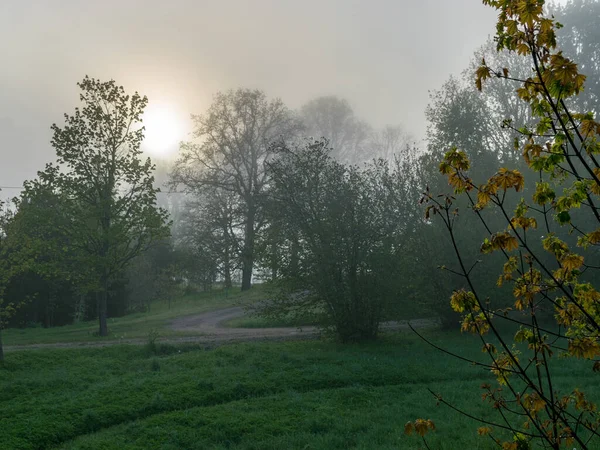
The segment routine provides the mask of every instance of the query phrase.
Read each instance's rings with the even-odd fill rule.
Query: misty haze
[[[600,282],[600,2],[596,0],[464,0],[146,1],[6,0],[0,4],[0,85],[0,449],[600,449]]]

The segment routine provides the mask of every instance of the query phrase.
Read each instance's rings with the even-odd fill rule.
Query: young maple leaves
[[[562,26],[552,18],[544,17],[544,0],[482,0],[499,11],[496,39],[497,49],[531,56],[532,75],[525,79],[511,78],[509,68],[493,69],[483,60],[475,75],[476,87],[482,91],[484,83],[493,78],[502,78],[519,83],[515,94],[530,105],[532,116],[538,119],[536,126],[519,128],[523,140],[515,139],[515,148],[521,151],[525,162],[541,181],[536,182],[530,205],[523,197],[511,214],[506,200],[508,191],[523,192],[526,178],[517,170],[502,167],[483,184],[478,185],[469,177],[470,161],[463,151],[453,147],[446,153],[439,167],[456,195],[466,195],[471,208],[488,228],[480,210],[494,207],[506,221],[507,228],[493,233],[481,244],[481,253],[500,252],[506,259],[497,284],[512,283],[512,308],[493,310],[481,300],[471,277],[472,268],[466,267],[453,235],[458,210],[453,204],[456,197],[449,195],[435,197],[427,190],[422,203],[427,203],[426,216],[439,215],[450,233],[461,268],[458,273],[466,280],[470,290],[460,289],[453,292],[450,303],[454,311],[464,314],[461,329],[481,336],[483,349],[491,358],[490,368],[500,386],[494,390],[487,384],[484,400],[489,400],[494,408],[525,419],[520,426],[498,426],[511,431],[512,441],[504,441],[492,436],[493,427],[479,427],[478,434],[491,436],[499,447],[508,450],[529,449],[533,440],[542,441],[551,448],[575,445],[579,448],[588,448],[588,439],[600,437],[600,417],[595,404],[576,388],[570,394],[559,396],[552,382],[552,368],[548,362],[557,347],[562,355],[595,360],[593,371],[600,371],[600,295],[591,278],[582,279],[587,270],[600,270],[600,263],[590,264],[587,260],[598,255],[591,251],[600,245],[600,126],[593,113],[572,112],[565,101],[583,91],[585,79],[575,63],[556,49],[556,30]],[[519,313],[520,326],[510,344],[492,322],[494,316],[506,317],[510,309]],[[558,333],[541,328],[537,316],[543,304],[554,310]],[[577,236],[576,252],[551,229],[555,225],[567,228]],[[498,347],[482,340],[490,330],[499,341]],[[529,232],[538,228],[538,218],[543,218],[545,237]],[[580,219],[585,212],[590,216],[577,225],[572,217]],[[530,351],[526,356],[519,356],[523,345]],[[507,407],[508,401],[519,407],[519,412]],[[568,183],[561,194],[557,191],[558,185]],[[566,345],[561,344],[555,345],[559,339],[566,339]],[[512,376],[518,377],[518,384],[512,384]],[[409,422],[407,431],[411,432],[413,425]]]
[[[428,419],[417,419],[413,422],[407,422],[405,425],[404,431],[406,435],[411,435],[413,432],[419,436],[423,437],[430,431],[435,431],[435,426],[434,422]]]

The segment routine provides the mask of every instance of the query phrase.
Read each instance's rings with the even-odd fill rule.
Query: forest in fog
[[[481,179],[503,166],[520,167],[525,163],[512,145],[520,127],[533,123],[529,106],[514,97],[514,85],[507,80],[491,84],[479,94],[472,77],[483,56],[490,67],[510,67],[513,75],[525,78],[531,69],[527,57],[497,51],[491,38],[473,55],[471,64],[458,76],[452,76],[431,95],[426,111],[427,137],[423,144],[401,125],[376,128],[357,115],[345,99],[334,96],[317,97],[294,111],[267,92],[243,88],[216,93],[208,110],[194,114],[191,139],[182,144],[174,163],[160,160],[157,169],[138,167],[147,181],[152,176],[163,224],[170,227],[148,237],[148,250],[132,256],[126,251],[101,263],[88,247],[91,236],[85,235],[77,246],[70,228],[59,225],[71,207],[81,224],[97,213],[87,204],[63,206],[60,190],[51,179],[54,169],[45,168],[37,179],[28,182],[21,196],[4,208],[5,214],[13,218],[7,246],[16,257],[30,259],[26,269],[19,272],[6,287],[5,300],[8,304],[30,298],[7,322],[7,326],[56,326],[99,317],[96,289],[88,289],[91,279],[81,279],[86,264],[111,265],[105,304],[110,317],[147,310],[153,300],[167,301],[176,291],[188,289],[208,290],[215,286],[249,288],[252,282],[279,281],[307,287],[327,286],[299,313],[319,315],[327,323],[327,311],[342,307],[324,298],[378,296],[377,301],[355,300],[365,304],[352,313],[361,318],[372,314],[375,325],[384,318],[402,317],[402,311],[418,308],[445,317],[453,324],[456,319],[444,300],[462,281],[438,269],[454,259],[440,223],[426,220],[419,200],[426,188],[439,193],[448,192],[447,183],[439,174],[438,165],[445,152],[454,146],[464,151],[472,161],[472,178]],[[564,53],[575,56],[591,82],[577,100],[579,107],[596,111],[600,100],[597,79],[600,46],[593,26],[598,6],[593,2],[583,7],[572,6],[557,10],[566,26],[559,35]],[[466,213],[457,239],[476,252],[488,232]],[[124,166],[119,196],[151,195],[151,189],[137,191],[128,185]],[[360,267],[374,276],[354,281],[342,277]],[[477,274],[487,286],[496,273],[482,269]],[[95,162],[92,155],[80,170],[92,171]],[[511,297],[494,294],[498,307]],[[77,154],[68,164],[78,164],[85,157]],[[142,229],[130,240],[145,236],[146,230]],[[535,189],[534,178],[524,191]]]
[[[40,425],[30,438],[24,428],[20,380],[7,382],[12,448],[119,448],[135,436],[137,448],[231,448],[337,448],[397,448],[392,434],[405,434],[405,448],[471,448],[472,440],[450,427],[436,435],[437,423],[418,398],[404,403],[402,395],[425,394],[454,413],[448,423],[463,429],[456,416],[478,421],[477,436],[488,439],[482,448],[521,449],[597,448],[600,424],[596,403],[600,365],[600,293],[596,274],[600,267],[600,137],[600,2],[579,0],[547,4],[542,0],[483,0],[485,6],[496,11],[497,24],[460,71],[429,92],[423,127],[362,115],[353,101],[336,93],[317,95],[290,106],[277,93],[251,85],[213,91],[203,110],[189,111],[189,129],[134,85],[81,73],[72,106],[49,125],[52,154],[22,186],[5,185],[0,198],[0,375],[24,371],[24,350],[83,347],[73,358],[73,372],[56,367],[48,377],[88,378],[85,350],[111,360],[96,371],[112,383],[124,382],[123,399],[112,391],[104,411],[100,392],[85,406],[64,407],[69,421]],[[246,425],[223,438],[217,425],[194,424],[166,437],[167,426],[153,426],[155,414],[179,426],[188,410],[242,403],[207,417],[228,419],[247,407],[259,416],[269,409],[257,401],[276,406],[295,402],[324,415],[319,421],[298,417],[298,443],[283,413],[264,421],[275,430],[245,441],[244,435],[263,428]],[[137,395],[134,372],[148,378],[153,396]],[[323,412],[310,392],[321,389],[335,414]],[[369,416],[382,414],[380,431],[363,426]],[[63,394],[42,389],[44,409]],[[323,425],[351,411],[355,416],[333,424],[344,432]],[[364,397],[368,406],[345,405],[346,400]],[[103,349],[120,344],[143,346],[143,354],[128,347]],[[442,380],[449,396],[431,387]],[[357,391],[338,399],[338,388]],[[468,400],[475,391],[485,408]],[[453,359],[448,368],[435,355]],[[397,401],[385,403],[386,388]],[[476,381],[477,389],[456,384]],[[456,368],[465,362],[474,372]],[[36,363],[49,369],[55,361]],[[55,436],[44,434],[56,425]]]

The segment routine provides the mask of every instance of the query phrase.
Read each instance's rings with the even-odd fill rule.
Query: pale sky
[[[2,65],[0,72],[0,186],[19,186],[55,157],[50,144],[50,125],[54,122],[62,123],[63,112],[71,113],[78,104],[77,82],[87,75],[105,80],[113,78],[128,91],[136,90],[149,97],[150,104],[168,108],[183,130],[189,128],[189,113],[202,114],[217,91],[240,87],[261,88],[271,97],[280,97],[292,109],[317,96],[334,94],[348,99],[358,116],[377,126],[401,124],[415,136],[422,137],[425,129],[424,111],[428,101],[428,91],[439,88],[450,74],[457,74],[465,68],[474,50],[494,33],[495,11],[476,0],[104,0],[0,0],[0,54]]]

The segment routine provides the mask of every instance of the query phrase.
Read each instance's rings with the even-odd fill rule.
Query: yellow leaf
[[[516,250],[519,246],[518,241],[515,237],[506,232],[500,232],[492,235],[491,239],[492,247],[495,249],[502,249],[508,251]]]
[[[478,435],[483,436],[488,434],[492,431],[490,427],[484,426],[486,427],[479,427],[477,431]]]
[[[491,76],[491,71],[489,67],[485,66],[480,66],[476,71],[476,85],[477,89],[481,91],[482,89],[482,81],[483,81]]]
[[[426,419],[416,419],[414,423],[414,429],[417,434],[422,437],[426,435],[428,431],[432,431],[435,430],[435,426],[434,422],[429,419],[425,420]]]
[[[594,194],[599,195],[600,195],[600,184],[596,179],[600,180],[600,168],[594,168],[593,171],[596,178],[591,180],[592,184],[590,188],[590,189]]]
[[[565,270],[570,271],[578,269],[583,265],[584,260],[583,256],[571,253],[563,257],[561,261],[562,266]]]
[[[477,301],[475,296],[472,292],[462,289],[453,292],[450,303],[453,310],[457,312],[462,312],[473,309],[477,307]]]
[[[582,134],[586,137],[587,137],[595,135],[599,124],[594,121],[595,120],[583,120],[580,125],[580,129]]]
[[[530,48],[529,47],[526,43],[522,42],[517,45],[517,53],[520,55],[526,55],[530,52]]]
[[[598,229],[588,234],[587,237],[588,241],[593,244],[596,244],[600,242],[600,229]]]
[[[504,190],[508,190],[510,188],[514,188],[518,192],[523,188],[524,184],[524,178],[522,174],[517,170],[510,170],[505,168],[501,168],[498,172],[490,181],[494,180],[494,184],[495,184]]]
[[[578,358],[593,359],[600,355],[600,345],[595,338],[587,337],[582,337],[584,338],[573,339],[569,341],[568,349],[569,353]]]
[[[484,207],[488,204],[491,199],[491,198],[488,192],[486,192],[480,188],[477,195],[478,200],[477,204],[480,209]]]

